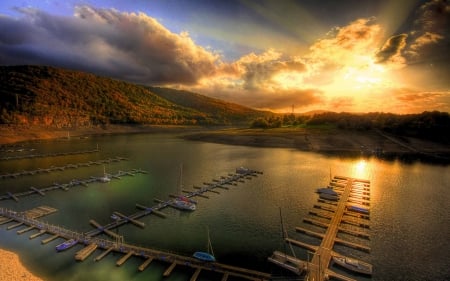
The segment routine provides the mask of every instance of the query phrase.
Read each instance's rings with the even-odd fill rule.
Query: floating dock
[[[156,260],[170,264],[163,275],[168,277],[176,266],[190,267],[196,270],[190,280],[195,280],[199,275],[201,270],[207,271],[211,271],[224,274],[222,280],[227,280],[228,276],[236,277],[248,280],[257,281],[267,281],[271,279],[271,274],[215,262],[203,262],[192,257],[183,256],[172,253],[137,246],[129,244],[123,243],[123,239],[110,240],[89,236],[84,233],[77,232],[58,226],[49,224],[36,219],[32,216],[26,215],[26,212],[18,212],[0,207],[0,221],[10,220],[14,221],[18,224],[36,228],[41,232],[44,231],[53,236],[43,241],[50,241],[59,237],[66,240],[73,239],[87,246],[75,254],[75,260],[82,261],[95,251],[100,249],[105,251],[93,260],[98,261],[112,251],[119,253],[123,255],[116,263],[119,266],[123,264],[129,259],[134,257],[143,258],[145,262],[138,267],[139,271],[144,271],[151,261]],[[42,210],[42,208],[37,209]]]
[[[10,156],[2,157],[1,156],[0,161],[11,160],[25,159],[42,158],[51,157],[64,156],[73,155],[84,154],[95,153],[100,151],[97,146],[97,148],[96,149],[90,150],[77,151],[67,152],[51,153],[43,154],[36,154],[22,155]]]
[[[117,162],[127,160],[127,158],[121,157],[114,157],[116,158],[111,158],[94,161],[67,164],[62,166],[53,166],[46,168],[40,168],[33,170],[27,170],[9,173],[0,175],[0,179],[17,178],[22,176],[33,175],[58,171],[63,171],[67,169],[74,169],[82,167],[88,167],[92,165],[97,165],[108,164],[113,162]]]
[[[95,177],[93,176],[87,179],[80,179],[82,180],[74,179],[68,183],[62,184],[56,182],[52,185],[39,189],[35,187],[30,187],[30,190],[16,193],[6,192],[5,195],[0,196],[0,201],[3,200],[13,199],[14,201],[19,202],[19,197],[23,197],[38,194],[44,197],[47,192],[61,189],[67,191],[73,187],[80,186],[86,186],[90,183],[97,182],[103,182],[102,177]],[[140,173],[143,174],[147,173],[146,171],[139,169],[133,169],[129,171],[119,171],[113,174],[108,174],[106,175],[112,179],[121,179],[122,176],[133,176]]]
[[[371,252],[368,246],[347,241],[337,237],[338,232],[344,233],[358,237],[362,239],[370,240],[370,236],[366,231],[369,227],[370,183],[368,180],[358,179],[340,176],[336,176],[331,181],[329,187],[338,193],[338,201],[331,200],[319,199],[319,203],[313,206],[321,211],[310,211],[309,214],[323,220],[317,220],[306,217],[303,221],[326,229],[324,233],[320,233],[297,226],[296,231],[314,237],[321,239],[321,243],[318,247],[289,238],[285,238],[286,242],[292,245],[301,247],[308,250],[308,261],[301,260],[287,254],[276,251],[267,260],[298,275],[304,275],[305,280],[311,280],[322,281],[331,278],[348,281],[355,281],[355,279],[334,272],[329,267],[333,261],[333,257],[347,259],[365,266],[368,271],[364,274],[371,275],[372,269],[371,265],[353,258],[349,258],[333,250],[334,244],[340,244],[364,252]],[[351,224],[353,227],[349,228],[344,225]],[[313,256],[309,261],[309,252]],[[361,229],[355,231],[355,226]],[[347,271],[353,269],[346,267]]]
[[[140,227],[144,227],[144,224],[137,219],[153,214],[163,218],[168,216],[160,210],[173,206],[173,199],[169,199],[165,201],[157,199],[154,200],[159,203],[151,208],[138,203],[137,202],[136,207],[143,210],[130,215],[125,215],[116,211],[112,214],[116,219],[112,222],[102,226],[92,220],[89,222],[97,228],[85,234],[89,236],[95,236],[104,233],[114,238],[115,234],[109,231],[127,223],[132,223]],[[205,197],[204,193],[211,192],[217,192],[215,189],[223,188],[223,185],[228,184],[233,184],[241,181],[245,178],[247,179],[263,173],[261,172],[241,167],[236,169],[236,174],[228,174],[228,176],[223,176],[219,179],[214,179],[212,183],[204,183],[204,187],[194,186],[194,191],[183,190],[184,195],[173,195],[169,197],[178,197],[182,196],[190,200],[195,197]]]

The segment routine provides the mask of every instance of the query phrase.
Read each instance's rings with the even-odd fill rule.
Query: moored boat
[[[194,259],[195,258],[203,261],[210,262],[215,262],[216,260],[214,256],[209,253],[205,252],[198,251],[193,254]]]
[[[339,199],[340,198],[336,195],[334,195],[326,193],[320,193],[319,196],[322,199],[333,201],[338,201]]]
[[[368,275],[372,275],[372,265],[368,263],[359,260],[346,257],[342,256],[332,256],[332,260],[337,264],[349,270],[360,273]]]
[[[56,246],[56,249],[58,252],[63,251],[70,248],[78,243],[78,241],[74,239],[69,239],[71,240],[68,240]]]
[[[315,191],[318,193],[323,194],[328,194],[337,196],[339,194],[331,188],[325,187],[323,188],[319,188]]]
[[[168,203],[173,207],[181,210],[185,210],[192,211],[196,210],[196,204],[197,202],[191,199],[181,195],[179,196],[178,196],[170,202]],[[183,167],[181,164],[180,168],[179,183],[179,190],[180,194],[182,191],[183,183],[182,179]]]
[[[368,215],[370,211],[366,208],[361,207],[352,205],[348,206],[347,207],[348,210],[364,214],[367,214]]]
[[[101,177],[99,178],[100,182],[106,183],[111,181],[110,177],[107,175],[105,167],[104,168],[104,173],[103,177]]]
[[[207,239],[208,237],[207,244],[207,252],[202,251],[198,251],[193,254],[193,257],[199,260],[206,262],[215,262],[216,260],[213,250],[209,234],[209,228],[207,228]]]
[[[196,204],[192,202],[187,198],[183,196],[181,196],[176,198],[169,204],[173,207],[178,209],[192,211],[196,210]]]

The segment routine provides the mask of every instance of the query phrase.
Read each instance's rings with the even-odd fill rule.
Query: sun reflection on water
[[[367,166],[367,161],[364,159],[360,159],[359,161],[355,162],[354,166],[352,168],[352,176],[353,178],[366,179],[368,178],[369,174]]]

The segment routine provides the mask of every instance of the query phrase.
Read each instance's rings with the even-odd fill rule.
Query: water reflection
[[[354,166],[352,170],[352,177],[355,178],[363,179],[367,179],[368,177],[367,161],[364,159],[360,159],[359,161],[355,162]]]
[[[234,171],[235,167],[244,166],[265,172],[264,174],[216,194],[209,194],[209,199],[199,198],[198,210],[186,216],[174,210],[165,210],[169,217],[165,219],[150,216],[142,218],[148,227],[141,229],[132,225],[121,227],[118,231],[127,242],[189,255],[205,246],[205,226],[210,227],[216,255],[220,262],[266,271],[274,270],[265,261],[274,250],[283,250],[286,246],[280,234],[279,206],[283,209],[283,220],[290,237],[305,242],[310,238],[295,232],[295,226],[302,226],[302,221],[317,201],[316,188],[328,184],[331,174],[371,180],[371,257],[346,249],[344,253],[374,263],[374,280],[444,280],[443,276],[450,276],[448,265],[450,211],[447,207],[450,200],[450,171],[448,167],[419,164],[407,166],[400,162],[385,162],[375,158],[359,159],[342,159],[287,149],[257,148],[182,141],[167,135],[131,135],[127,136],[109,136],[78,142],[37,144],[36,149],[42,150],[48,146],[61,151],[79,150],[94,147],[97,142],[103,150],[98,154],[39,159],[31,161],[0,162],[0,171],[17,171],[122,156],[130,160],[106,165],[107,172],[137,168],[147,170],[149,174],[115,180],[107,184],[93,184],[66,192],[60,191],[50,192],[44,197],[38,195],[21,199],[19,203],[1,200],[0,206],[23,210],[47,204],[60,210],[44,220],[75,230],[90,231],[89,219],[94,219],[102,223],[109,222],[113,211],[129,214],[136,212],[135,203],[151,206],[154,198],[166,199],[170,193],[178,193],[179,165],[184,164],[183,181],[187,189]],[[0,246],[17,251],[30,267],[50,281],[66,279],[69,275],[74,277],[70,280],[190,280],[190,272],[180,266],[180,275],[162,279],[162,273],[168,264],[155,263],[143,273],[136,274],[136,269],[142,261],[135,257],[118,269],[115,265],[118,256],[111,255],[99,264],[89,261],[75,264],[72,251],[57,255],[53,248],[61,240],[42,247],[39,239],[32,240],[0,226]],[[30,186],[43,187],[57,181],[63,183],[75,178],[87,178],[103,174],[103,166],[93,166],[15,179],[7,179],[0,183],[4,192],[28,190]],[[416,253],[425,253],[429,258],[425,260],[409,258],[412,250]],[[306,250],[295,248],[300,257],[307,259]],[[434,269],[431,275],[417,269],[422,267]],[[199,280],[212,280],[202,273]],[[366,280],[356,276],[351,277],[358,280]]]

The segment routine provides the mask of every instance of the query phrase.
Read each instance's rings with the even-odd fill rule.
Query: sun
[[[340,76],[344,83],[348,85],[348,87],[353,88],[359,89],[363,88],[382,87],[388,84],[388,80],[386,76],[386,69],[381,65],[375,63],[373,58],[369,56],[358,56],[353,63],[349,64],[342,69]]]

